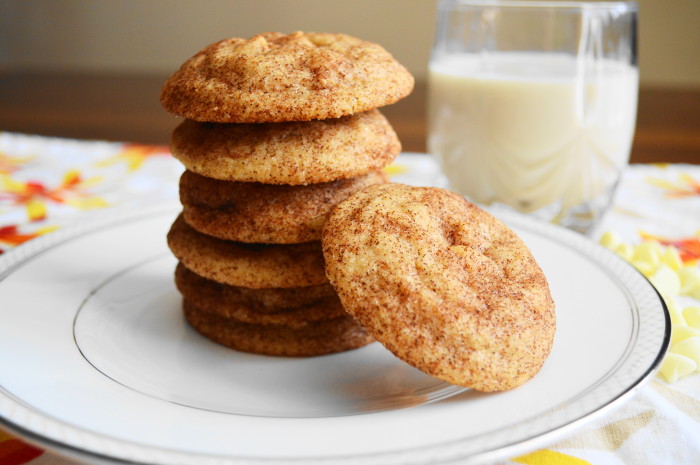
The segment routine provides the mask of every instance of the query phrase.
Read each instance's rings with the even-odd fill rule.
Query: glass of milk
[[[634,2],[504,1],[439,0],[436,38],[429,65],[428,148],[440,161],[450,189],[466,196],[475,203],[497,209],[506,206],[583,233],[590,233],[609,206],[622,173],[628,163],[635,124],[638,92],[637,43],[637,6]]]

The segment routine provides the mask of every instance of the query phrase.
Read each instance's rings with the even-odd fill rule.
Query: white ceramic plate
[[[28,242],[0,258],[0,413],[4,426],[42,446],[94,462],[131,462],[159,464],[316,464],[406,464],[451,462],[474,463],[512,456],[543,445],[570,432],[625,400],[654,372],[667,347],[670,334],[669,316],[655,290],[642,276],[618,257],[577,234],[517,216],[504,217],[529,245],[548,278],[557,307],[557,334],[552,352],[538,376],[509,393],[483,394],[457,388],[418,372],[392,356],[377,343],[358,350],[327,356],[302,359],[255,356],[225,349],[197,335],[184,323],[172,277],[175,262],[166,247],[165,235],[178,210],[173,205],[128,213],[114,213],[105,219]]]

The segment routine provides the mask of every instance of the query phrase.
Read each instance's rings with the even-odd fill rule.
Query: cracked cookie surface
[[[411,93],[414,83],[413,76],[380,45],[343,34],[302,32],[298,31],[291,34],[267,32],[248,38],[229,38],[207,46],[184,63],[166,82],[161,91],[160,99],[164,108],[171,113],[197,121],[229,123],[254,123],[315,120],[342,117],[393,103]]]
[[[330,284],[290,288],[273,288],[253,289],[219,283],[200,276],[178,263],[175,274],[175,283],[183,298],[197,306],[201,311],[225,318],[232,318],[240,322],[263,325],[268,324],[295,327],[303,326],[311,322],[332,319],[347,315]]]
[[[297,244],[249,244],[219,239],[203,234],[190,227],[180,214],[173,224],[167,235],[168,246],[179,261],[192,271],[201,276],[225,284],[257,289],[266,288],[286,288],[310,286],[327,283],[324,271],[324,264],[320,241],[315,241]]]
[[[343,118],[302,123],[254,124],[221,124],[199,123],[189,120],[182,122],[173,132],[170,145],[172,153],[187,169],[204,176],[222,180],[271,184],[300,185],[327,182],[356,176],[384,167],[394,160],[401,150],[399,139],[386,119],[377,109]]]
[[[375,340],[352,317],[345,315],[331,319],[314,321],[300,326],[292,326],[272,324],[253,324],[240,321],[233,318],[226,318],[203,311],[193,303],[185,299],[183,305],[185,318],[194,329],[205,337],[224,346],[237,350],[258,354],[285,356],[316,356],[359,348],[371,343]]]
[[[388,178],[380,169],[364,175],[336,181],[300,186],[277,185],[223,181],[205,177],[186,170],[180,178],[180,195],[185,221],[196,230],[214,237],[248,243],[297,243],[320,240],[323,224],[334,206],[354,193],[371,185],[387,182]]]
[[[327,275],[346,309],[381,343],[400,358],[424,372],[452,383],[484,391],[498,391],[516,387],[534,376],[540,369],[551,349],[555,331],[554,303],[545,276],[522,240],[503,223],[458,195],[442,189],[391,184],[368,187],[337,206],[324,227],[322,242]]]

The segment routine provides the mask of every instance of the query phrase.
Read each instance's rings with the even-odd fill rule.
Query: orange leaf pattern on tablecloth
[[[24,233],[19,231],[19,225],[7,225],[5,226],[0,226],[0,245],[8,245],[12,247],[16,246],[22,243],[35,238],[52,231],[56,230],[57,226],[48,226],[29,233]],[[4,250],[0,247],[0,254],[2,254]]]
[[[156,156],[171,156],[168,147],[164,146],[160,146],[136,144],[125,144],[121,152],[114,156],[98,162],[96,165],[102,167],[121,163],[125,163],[130,172],[138,170],[149,157]]]
[[[686,264],[691,264],[700,260],[700,233],[697,237],[675,238],[670,238],[652,234],[641,231],[639,234],[642,239],[645,240],[655,241],[665,246],[672,246],[678,249],[681,260]]]
[[[88,210],[108,206],[102,197],[93,196],[87,191],[92,187],[100,183],[101,179],[97,177],[83,179],[80,173],[76,170],[70,170],[64,174],[61,182],[55,187],[50,187],[39,181],[23,181],[15,179],[10,176],[0,174],[0,201],[8,201],[14,205],[25,207],[29,221],[39,221],[45,219],[47,215],[47,202],[70,205],[80,210]]]
[[[665,179],[657,177],[649,176],[646,179],[647,183],[665,190],[666,191],[665,196],[668,198],[680,198],[700,196],[700,183],[691,176],[684,173],[679,174],[676,182],[669,181]]]

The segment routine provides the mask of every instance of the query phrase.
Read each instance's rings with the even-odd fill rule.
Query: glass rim
[[[546,0],[440,0],[439,7],[448,6],[498,7],[513,7],[528,8],[575,9],[620,9],[632,11],[638,10],[638,5],[637,1],[624,0],[616,1],[600,1],[554,0],[550,1]]]

